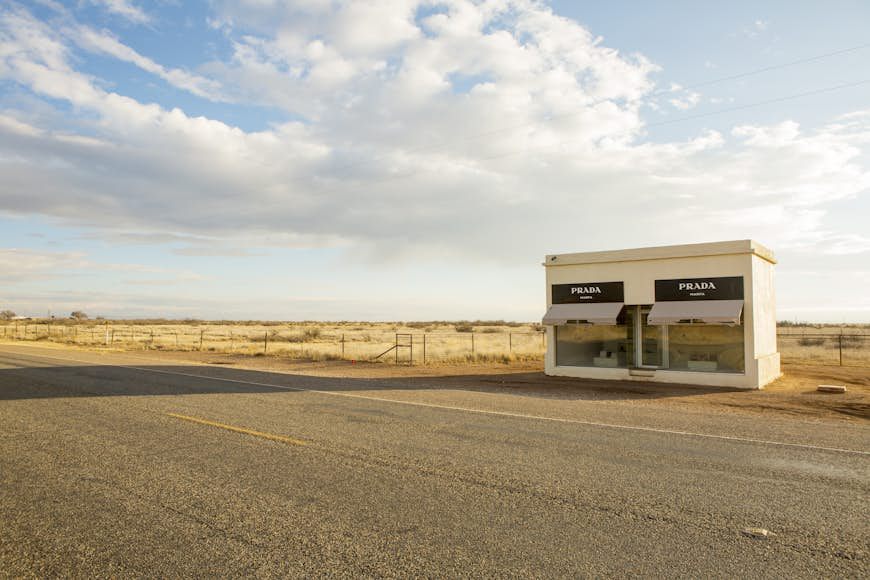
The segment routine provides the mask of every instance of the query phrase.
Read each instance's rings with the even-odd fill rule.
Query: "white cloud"
[[[126,0],[88,0],[93,4],[100,6],[107,11],[113,14],[120,16],[129,21],[136,24],[148,24],[152,19],[140,8]]]
[[[101,53],[132,64],[164,80],[174,86],[187,91],[195,95],[214,101],[226,100],[221,94],[219,83],[215,81],[177,69],[167,69],[122,43],[111,34],[105,31],[97,31],[85,26],[78,26],[66,32],[79,46],[90,52]]]
[[[0,271],[2,271],[7,283],[26,280],[28,281],[60,277],[72,271],[80,269],[89,265],[86,255],[82,252],[57,252],[12,248],[0,248]]]
[[[743,35],[750,38],[754,38],[759,36],[763,34],[767,31],[768,27],[768,22],[760,19],[756,19],[752,24],[745,26],[742,30]]]
[[[91,276],[95,274],[123,276],[134,275],[138,277],[120,280],[125,284],[173,285],[207,281],[207,277],[189,270],[133,263],[95,262],[83,251],[58,251],[17,248],[0,248],[0,269],[7,278],[7,286],[62,279],[69,281],[73,277]]]
[[[414,12],[417,2],[405,0],[378,0],[369,2],[349,2],[331,22],[331,34],[339,50],[344,53],[365,54],[381,54],[405,42],[420,36],[420,32],[413,20]]]
[[[693,108],[698,105],[701,99],[701,94],[693,91],[688,91],[684,96],[672,99],[669,100],[669,103],[676,108],[684,111]]]
[[[43,132],[43,131],[27,123],[6,115],[0,114],[0,131],[6,132],[11,134],[15,134],[32,137],[40,136]]]
[[[866,253],[870,253],[870,237],[859,234],[840,234],[831,232],[827,234],[823,234],[821,239],[819,245],[823,246],[823,251],[828,254],[837,255],[850,255]]]

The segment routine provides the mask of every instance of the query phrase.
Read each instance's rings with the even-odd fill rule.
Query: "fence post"
[[[399,361],[398,334],[396,334],[395,337],[395,343],[394,341],[395,347],[395,355],[396,363],[397,365]]]
[[[267,353],[268,345],[268,330],[264,331],[264,354]]]
[[[109,325],[108,320],[105,324],[105,336],[104,341],[105,345],[109,345]]]
[[[471,336],[471,352],[473,358],[475,354],[475,347],[474,334],[472,331]]]
[[[512,353],[512,334],[513,333],[509,332],[509,353]]]
[[[413,334],[410,335],[409,357],[409,366],[413,366]]]
[[[344,359],[345,357],[345,336],[344,332],[341,336],[341,358]]]
[[[839,366],[843,366],[843,338],[842,329],[841,332],[838,338],[839,338]]]
[[[179,342],[178,333],[177,331],[174,333],[175,337],[175,342],[176,350],[178,350],[179,346]]]
[[[131,325],[130,324],[131,342],[135,343],[135,327]]]
[[[426,362],[426,356],[427,336],[425,332],[423,335],[423,363],[425,366]]]

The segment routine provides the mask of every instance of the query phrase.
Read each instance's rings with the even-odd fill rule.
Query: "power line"
[[[776,103],[825,93],[870,83],[870,78],[858,81],[794,94],[756,102],[698,114],[649,124],[647,127],[652,127],[661,126],[683,121],[692,120],[709,116],[727,113]]]
[[[771,71],[816,61],[846,53],[852,52],[870,47],[870,43],[863,44],[839,50],[781,64],[761,68],[746,72],[718,78],[687,86],[682,88],[682,90],[690,90],[702,87],[747,77]],[[664,93],[670,91],[660,91]]]

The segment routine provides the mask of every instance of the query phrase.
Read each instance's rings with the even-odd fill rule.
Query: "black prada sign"
[[[709,278],[655,280],[655,301],[725,300],[744,299],[743,277],[715,277]]]
[[[562,304],[604,302],[624,302],[624,289],[623,282],[598,282],[594,283],[554,284],[551,288],[551,296],[552,304]]]

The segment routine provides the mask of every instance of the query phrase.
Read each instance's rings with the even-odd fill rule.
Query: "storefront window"
[[[556,364],[560,366],[571,366],[613,368],[626,368],[634,365],[633,325],[627,325],[624,314],[618,320],[618,325],[568,325],[555,327],[556,339]]]
[[[668,350],[670,370],[681,370],[705,372],[744,372],[744,325],[733,326],[701,325],[684,326],[674,325],[668,328]]]

